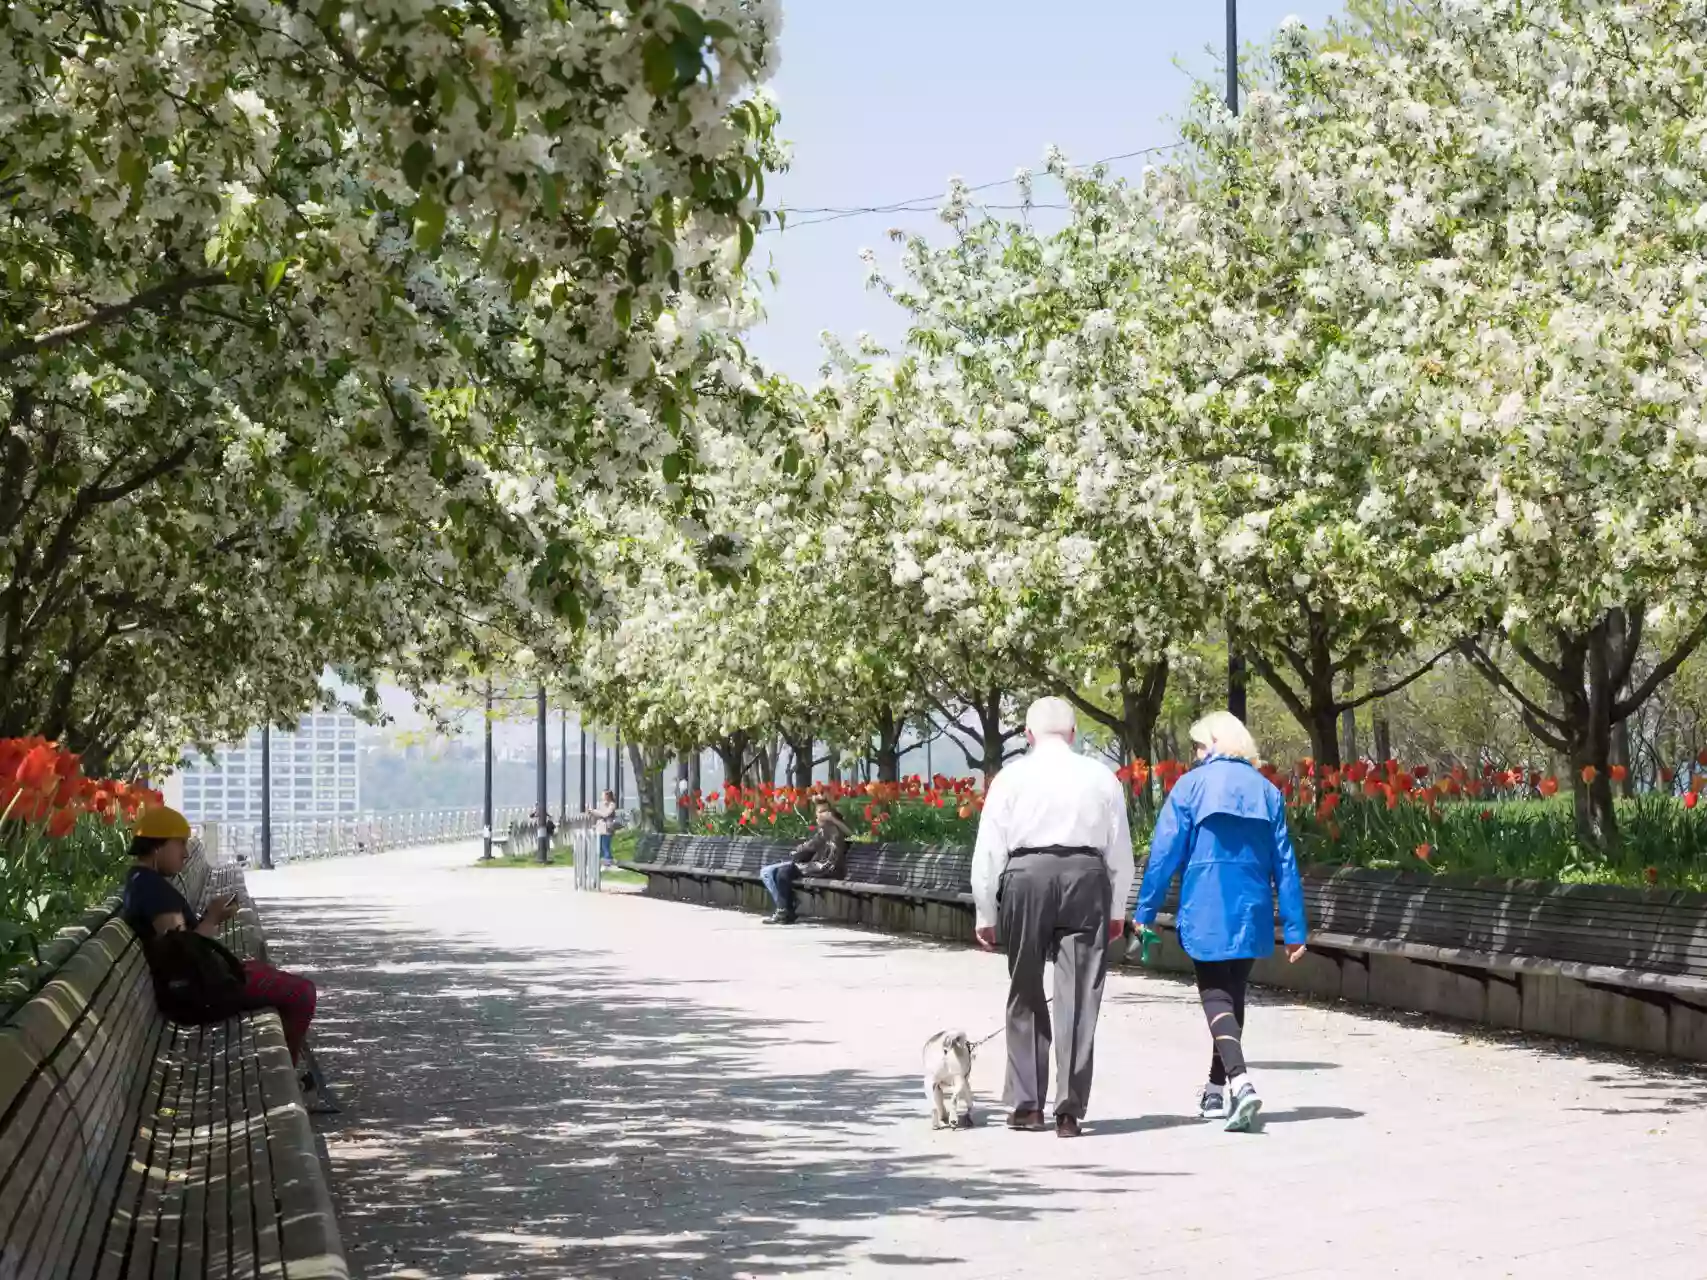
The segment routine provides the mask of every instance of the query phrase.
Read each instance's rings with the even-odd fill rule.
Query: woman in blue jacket
[[[1177,922],[1180,945],[1192,959],[1213,1048],[1210,1075],[1199,1105],[1204,1119],[1224,1119],[1227,1132],[1248,1130],[1262,1105],[1246,1069],[1241,1043],[1247,983],[1255,961],[1273,954],[1276,895],[1288,959],[1295,963],[1304,956],[1307,931],[1302,885],[1287,826],[1284,800],[1279,790],[1257,771],[1258,747],[1243,723],[1229,713],[1218,711],[1192,726],[1190,733],[1199,763],[1175,785],[1157,820],[1135,915],[1140,927],[1154,924],[1173,878],[1183,872]]]

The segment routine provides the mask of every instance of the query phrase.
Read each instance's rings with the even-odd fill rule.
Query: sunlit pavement
[[[576,894],[568,870],[480,869],[472,845],[306,864],[248,876],[267,922],[274,959],[319,981],[318,1054],[345,1112],[322,1120],[346,1250],[363,1277],[901,1275],[936,1278],[1017,1276],[1322,1277],[1707,1277],[1707,1073],[1668,1064],[1266,996],[1252,1010],[1247,1048],[1268,1109],[1260,1135],[1226,1135],[1192,1116],[1209,1049],[1193,992],[1177,980],[1131,972],[1112,977],[1104,1009],[1093,1111],[1078,1142],[1001,1128],[999,1040],[976,1061],[982,1127],[968,1134],[930,1131],[917,1068],[922,1041],[949,1025],[981,1036],[998,1026],[1005,980],[1000,958],[831,927],[764,928],[757,918],[617,894]]]

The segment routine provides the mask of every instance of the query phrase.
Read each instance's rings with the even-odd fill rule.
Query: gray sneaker
[[[1247,1081],[1240,1084],[1234,1093],[1227,1109],[1227,1116],[1224,1126],[1225,1132],[1247,1132],[1251,1130],[1263,1104],[1253,1085]]]
[[[1225,1090],[1221,1086],[1205,1085],[1200,1100],[1200,1115],[1205,1121],[1226,1119],[1227,1111]]]

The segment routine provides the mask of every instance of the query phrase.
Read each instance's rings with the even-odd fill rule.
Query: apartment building
[[[360,771],[357,738],[358,721],[346,713],[308,715],[293,732],[273,731],[271,747],[271,798],[273,819],[277,824],[356,815],[360,806]],[[261,816],[262,776],[262,733],[257,729],[242,743],[221,749],[212,760],[197,757],[174,779],[183,811],[192,822],[258,823]]]

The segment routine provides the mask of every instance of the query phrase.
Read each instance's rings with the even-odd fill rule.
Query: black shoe
[[[1017,1110],[1011,1113],[1007,1121],[1007,1126],[1011,1129],[1030,1132],[1041,1131],[1046,1128],[1043,1112],[1039,1110]]]

